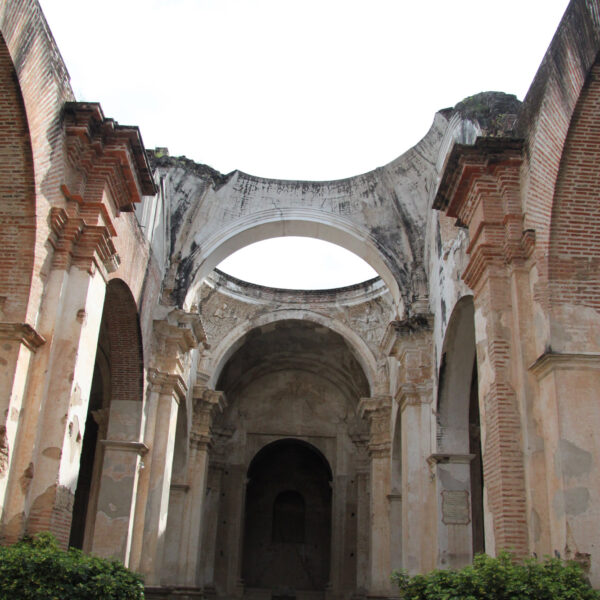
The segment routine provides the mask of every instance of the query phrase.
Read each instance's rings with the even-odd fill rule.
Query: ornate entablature
[[[105,117],[99,103],[66,102],[63,115],[63,123],[66,139],[67,159],[70,169],[66,180],[62,187],[65,194],[69,198],[100,202],[105,191],[108,190],[117,210],[129,212],[133,210],[133,204],[141,201],[143,195],[155,195],[156,189],[138,127],[120,125],[112,119]]]

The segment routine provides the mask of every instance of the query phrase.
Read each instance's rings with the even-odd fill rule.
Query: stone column
[[[435,566],[434,532],[435,508],[433,500],[434,488],[431,482],[427,459],[431,453],[431,432],[434,425],[432,407],[432,334],[431,319],[429,315],[417,315],[408,319],[390,323],[382,342],[382,348],[388,356],[394,357],[398,386],[396,397],[401,415],[402,507],[402,550],[403,568],[411,573],[426,572]]]
[[[222,479],[224,467],[222,463],[214,463],[212,460],[208,470],[207,492],[204,502],[202,536],[202,559],[201,563],[202,571],[202,582],[205,595],[215,593],[215,556],[217,545],[218,520]]]
[[[206,340],[198,314],[175,309],[155,321],[151,363],[153,367],[148,370],[148,385],[145,413],[144,442],[150,449],[144,461],[145,467],[140,475],[135,510],[135,519],[132,537],[130,567],[144,574],[146,583],[151,586],[160,585],[168,513],[176,429],[179,406],[184,410],[188,388],[187,384],[196,365],[194,350]]]
[[[357,450],[356,471],[356,571],[356,589],[359,594],[366,594],[369,582],[370,548],[370,487],[370,461],[367,450],[369,437],[361,434],[355,434],[351,438]]]
[[[147,487],[144,500],[145,508],[144,512],[143,545],[138,568],[145,576],[146,585],[160,585],[160,574],[163,556],[163,547],[165,536],[171,480],[171,474],[177,417],[179,403],[185,401],[185,385],[179,376],[151,369],[149,373],[150,390],[148,400],[147,429],[153,432],[150,450],[146,467]]]
[[[392,591],[390,581],[391,568],[390,555],[390,527],[388,498],[390,491],[391,407],[391,396],[379,396],[371,398],[362,398],[359,404],[360,417],[368,419],[370,429],[369,433],[368,450],[370,461],[370,513],[371,527],[369,577],[368,596],[373,597],[390,596]]]
[[[226,404],[224,393],[207,389],[201,386],[196,386],[194,390],[193,404],[192,425],[190,433],[190,451],[189,456],[188,479],[189,490],[186,498],[184,524],[181,537],[180,563],[179,567],[181,584],[188,586],[200,586],[202,582],[201,561],[202,521],[206,491],[208,464],[208,452],[211,442],[211,428],[213,416],[216,412],[221,412]]]

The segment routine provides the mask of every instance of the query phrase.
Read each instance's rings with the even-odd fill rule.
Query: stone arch
[[[266,313],[251,322],[244,321],[234,328],[218,345],[212,353],[210,376],[207,385],[212,388],[216,386],[222,371],[228,360],[233,354],[244,342],[248,334],[254,329],[267,325],[287,320],[295,320],[311,322],[328,328],[341,336],[348,344],[363,370],[368,381],[371,392],[374,393],[380,376],[376,358],[362,338],[346,325],[329,317],[316,312],[303,309],[288,309]]]
[[[329,579],[331,543],[331,482],[333,477],[330,464],[320,451],[313,445],[301,440],[285,438],[270,443],[260,449],[250,462],[247,473],[244,531],[242,576],[247,588],[272,589],[274,593],[292,589],[294,593],[310,591],[324,591]]]
[[[600,152],[596,141],[600,133],[598,118],[600,103],[600,59],[591,68],[572,116],[568,134],[565,143],[556,185],[552,209],[549,243],[548,267],[549,305],[552,315],[549,344],[555,351],[568,352],[600,352],[600,342],[597,335],[600,328],[600,217],[598,213],[598,197],[600,193],[600,174],[597,167],[600,161]],[[578,331],[589,331],[588,335],[581,336]]]
[[[406,272],[401,276],[395,272],[399,268],[394,261],[368,232],[358,227],[349,220],[325,214],[319,211],[301,211],[296,208],[287,209],[283,208],[264,211],[256,215],[235,222],[228,227],[218,231],[203,243],[201,256],[194,258],[194,277],[185,294],[184,307],[194,303],[198,293],[198,289],[204,279],[221,261],[234,252],[252,243],[270,238],[290,236],[309,237],[333,243],[346,249],[363,259],[379,274],[388,287],[399,313],[404,312],[404,303],[399,285],[399,280],[405,283],[410,279]]]
[[[92,388],[82,445],[87,452],[82,451],[71,532],[71,544],[102,555],[126,557],[128,548],[128,525],[136,477],[138,457],[136,449],[141,430],[143,390],[143,365],[142,342],[136,303],[126,283],[118,278],[108,282],[102,316]],[[121,534],[115,537],[115,530],[120,530]]]
[[[470,563],[474,554],[484,551],[483,524],[483,484],[480,435],[473,296],[464,296],[455,304],[444,338],[438,385],[438,414],[437,453],[431,457],[437,465],[438,507],[438,566],[443,567],[457,567]]]

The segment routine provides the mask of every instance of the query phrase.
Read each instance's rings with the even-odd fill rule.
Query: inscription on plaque
[[[469,496],[469,491],[456,491],[444,490],[442,493],[442,520],[444,524],[451,525],[465,525],[470,523]]]

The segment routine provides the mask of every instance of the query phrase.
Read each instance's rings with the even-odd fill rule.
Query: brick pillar
[[[390,575],[391,571],[390,556],[390,522],[389,517],[390,469],[391,427],[390,421],[391,409],[391,396],[378,396],[371,398],[362,398],[359,404],[359,410],[361,417],[368,420],[369,428],[368,452],[370,460],[370,545],[369,584],[368,593],[370,597],[391,596]]]
[[[471,258],[462,278],[474,293],[475,319],[484,480],[484,499],[486,551],[492,554],[502,549],[510,549],[523,556],[529,552],[525,465],[523,451],[525,433],[521,424],[525,414],[524,385],[515,374],[524,369],[519,332],[519,319],[525,309],[511,293],[514,271],[530,254],[534,235],[523,230],[519,186],[522,144],[519,140],[482,138],[472,147],[458,147],[454,149],[434,207],[447,209],[447,213],[469,228],[470,245],[467,251]]]
[[[402,567],[412,573],[429,571],[435,564],[435,549],[430,541],[435,539],[433,529],[435,509],[433,499],[434,488],[431,481],[427,460],[431,452],[431,435],[434,418],[431,405],[433,384],[432,361],[433,354],[431,318],[427,315],[417,315],[403,321],[394,321],[389,324],[382,342],[382,348],[387,355],[395,359],[393,363],[397,371],[397,386],[396,401],[400,412],[402,479]]]

